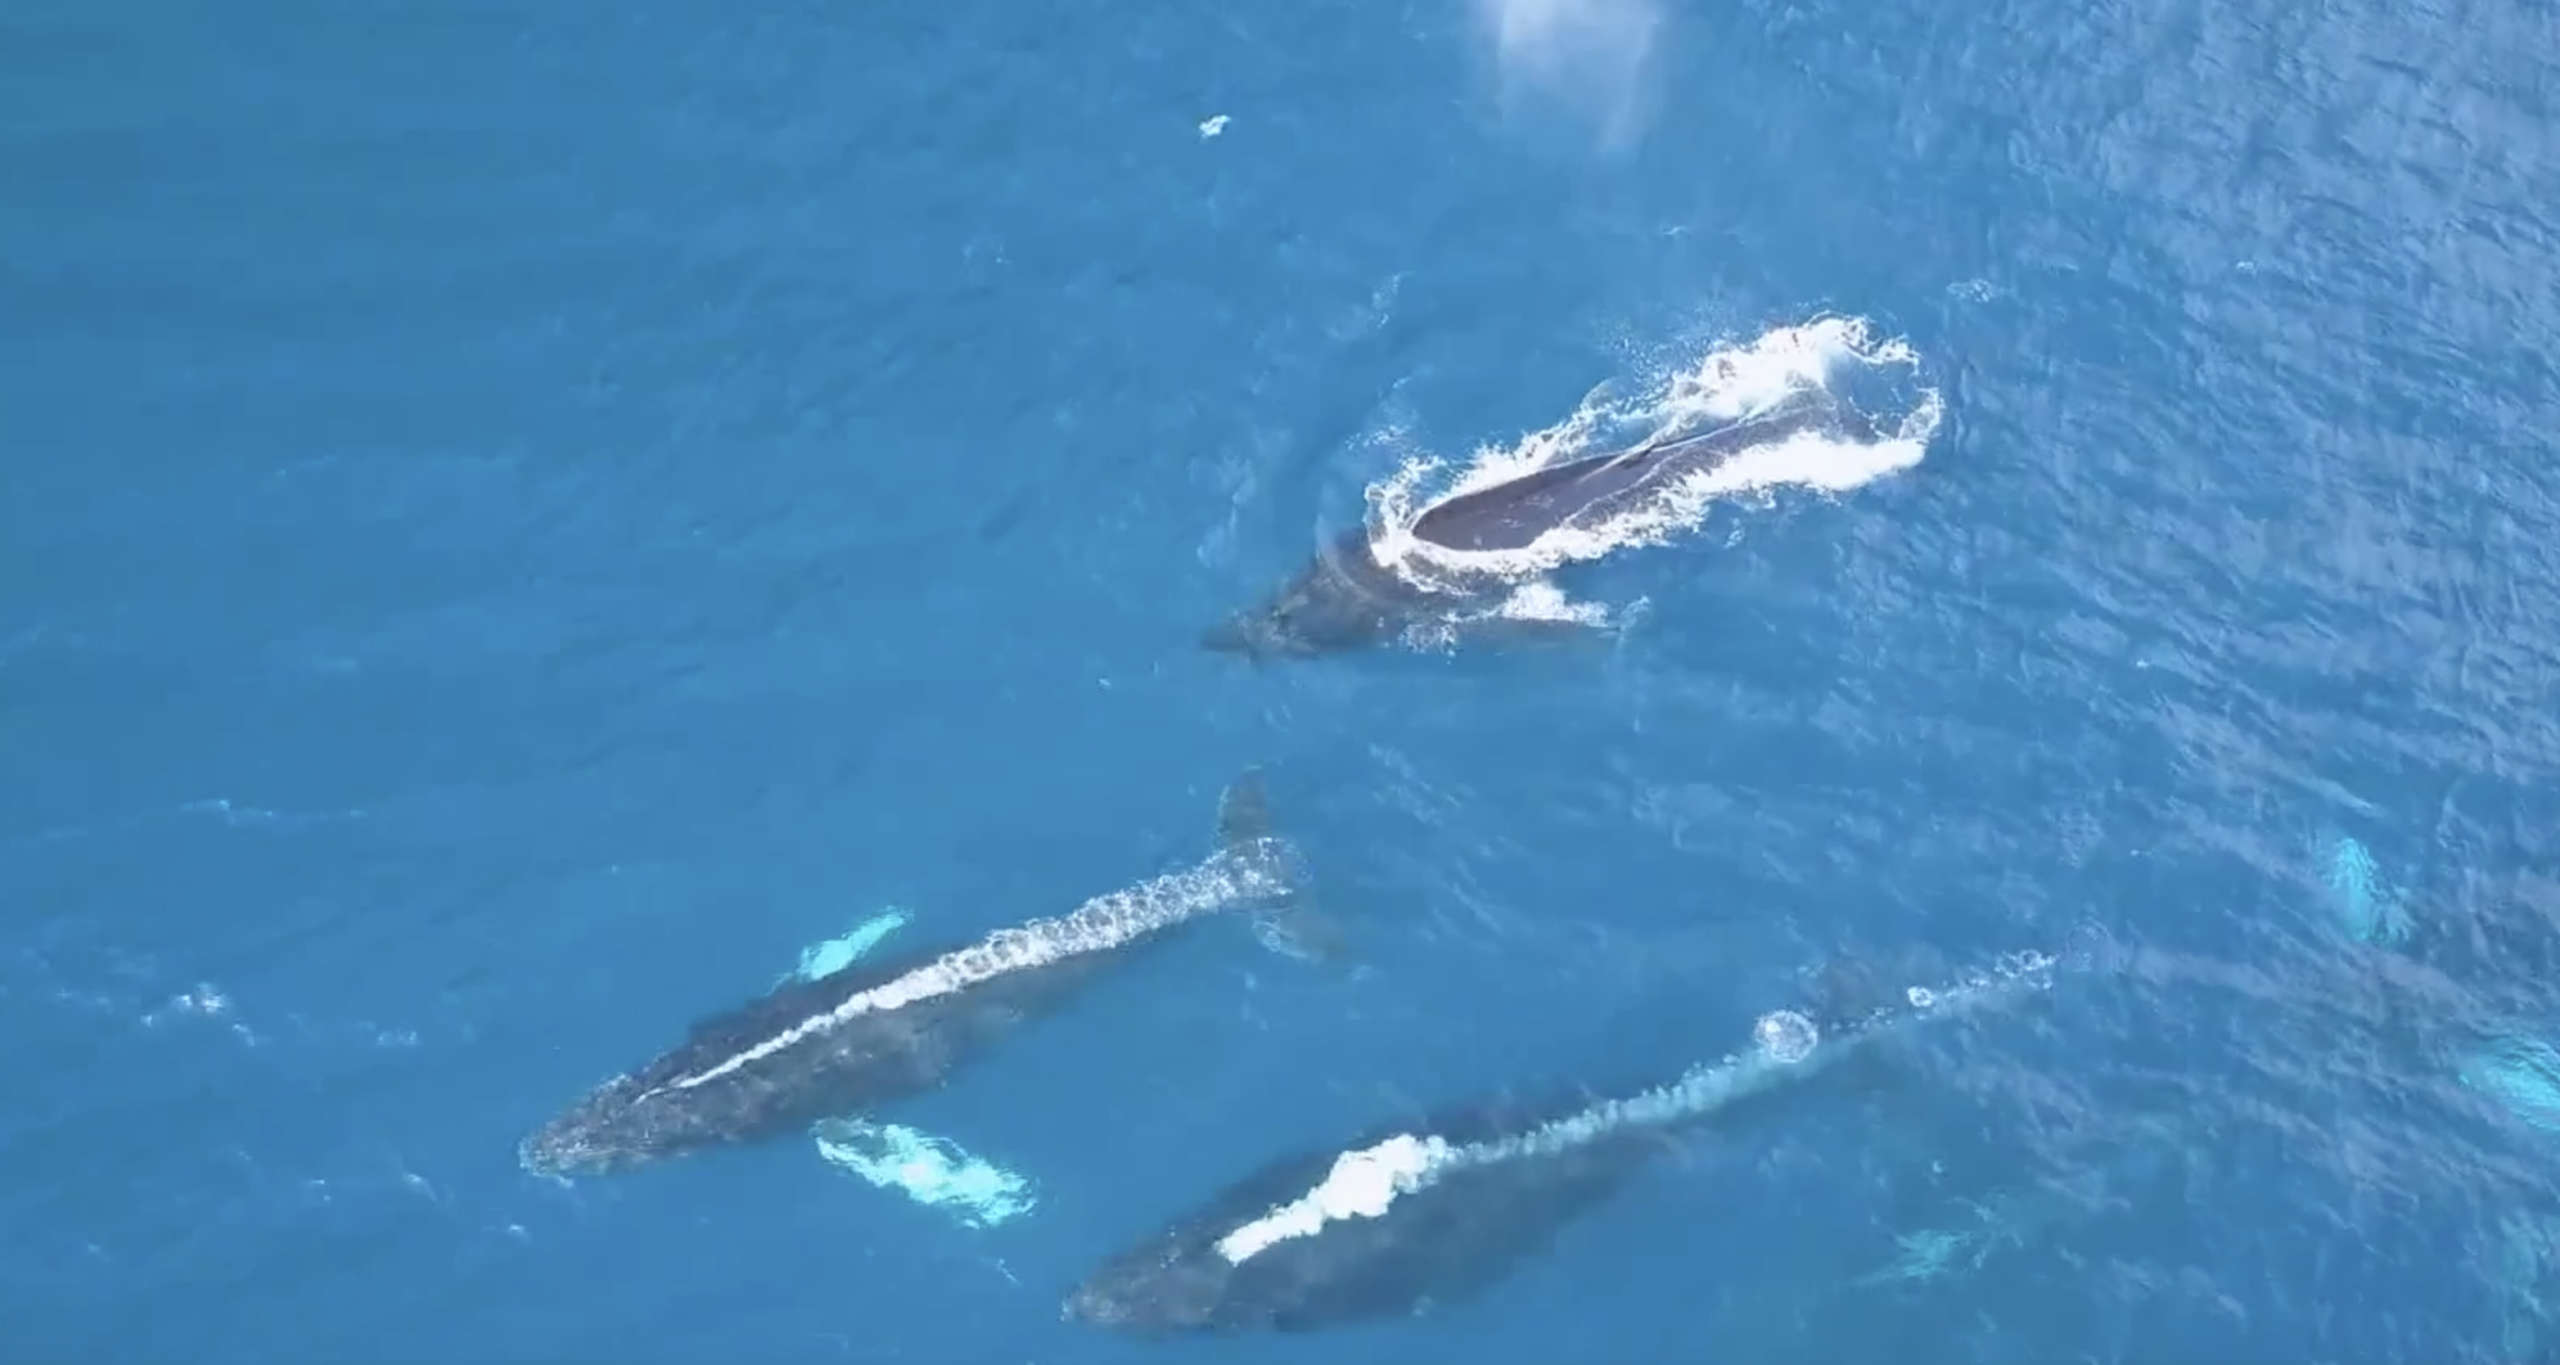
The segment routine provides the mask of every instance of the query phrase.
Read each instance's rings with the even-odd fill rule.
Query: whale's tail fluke
[[[1260,769],[1247,769],[1222,792],[1217,817],[1217,833],[1222,849],[1230,855],[1259,861],[1276,860],[1283,891],[1262,901],[1253,912],[1253,931],[1264,947],[1276,953],[1315,963],[1338,963],[1349,957],[1347,941],[1337,922],[1314,907],[1305,887],[1305,879],[1293,853],[1277,835]]]

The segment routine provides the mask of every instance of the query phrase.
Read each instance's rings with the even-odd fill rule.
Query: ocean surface
[[[226,7],[34,0],[0,18],[0,1324],[25,1362],[1410,1361],[2548,1363],[2559,1358],[2560,1000],[2553,682],[2560,628],[2554,341],[2560,15],[2544,2],[1927,6],[1912,0],[1512,0],[1193,6],[260,2]],[[1143,1343],[1060,1320],[1059,1296],[1097,1263],[1276,1155],[1329,1148],[1405,1110],[1561,1081],[1622,1092],[1731,1051],[1844,956],[1902,984],[2078,943],[2101,968],[1916,1044],[1889,1074],[1706,1132],[1476,1302],[1332,1334]],[[1310,964],[1207,925],[894,1117],[1023,1177],[1030,1209],[991,1223],[863,1181],[796,1139],[566,1183],[522,1170],[516,1142],[561,1105],[885,911],[938,942],[1053,913],[1201,856],[1223,785],[1256,766],[1356,960]],[[1693,422],[1814,382],[1890,417],[1876,442],[1765,450],[1626,525],[1523,564],[1518,612],[1587,623],[1545,644],[1447,636],[1258,667],[1198,643],[1340,531],[1506,470]]]

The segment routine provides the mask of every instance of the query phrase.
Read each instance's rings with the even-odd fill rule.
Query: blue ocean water
[[[0,21],[0,1016],[12,1101],[0,1114],[0,1317],[26,1360],[1339,1360],[2160,1361],[2543,1361],[2560,1349],[2558,1140],[2464,1081],[2446,1036],[2560,1031],[2551,920],[2555,484],[2549,465],[2555,14],[2543,5],[2077,6],[1531,0],[1283,7],[266,5],[196,10],[40,0]],[[1058,1321],[1058,1294],[1096,1261],[1280,1152],[1327,1147],[1395,1111],[1557,1078],[1637,1086],[1729,1048],[1841,950],[1916,981],[2100,927],[2118,969],[1931,1043],[1896,1085],[1807,1096],[1783,1121],[1714,1133],[1476,1304],[1343,1334],[1148,1346]],[[1221,785],[1256,764],[1360,958],[1333,972],[1212,930],[1145,961],[906,1116],[1032,1177],[1038,1210],[987,1229],[859,1183],[793,1142],[564,1187],[518,1169],[515,1141],[554,1108],[887,905],[954,937],[1052,912],[1199,854]],[[1695,534],[1577,569],[1572,591],[1628,618],[1583,647],[1389,650],[1258,669],[1196,648],[1201,627],[1270,587],[1422,451],[1460,462],[1565,422],[1596,384],[1645,395],[1827,317],[1905,345],[1945,410],[1918,465],[1839,490],[1783,486],[1716,501]]]

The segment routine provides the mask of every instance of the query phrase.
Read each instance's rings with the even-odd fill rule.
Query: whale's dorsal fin
[[[1271,836],[1273,825],[1267,797],[1259,769],[1248,769],[1226,788],[1221,797],[1218,813],[1218,834],[1221,844],[1230,848],[1255,842]]]
[[[1812,1001],[1827,1029],[1835,1029],[1862,1024],[1890,1004],[1871,963],[1862,955],[1846,950],[1830,954],[1815,972]]]
[[[1348,941],[1339,924],[1311,904],[1304,887],[1294,886],[1257,908],[1250,918],[1253,931],[1260,944],[1274,953],[1313,963],[1335,963],[1348,959]],[[1274,836],[1275,827],[1260,769],[1247,769],[1222,792],[1218,813],[1218,837],[1223,848],[1244,850]]]

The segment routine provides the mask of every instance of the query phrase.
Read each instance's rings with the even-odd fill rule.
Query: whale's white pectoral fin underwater
[[[954,1141],[919,1129],[850,1115],[818,1121],[810,1132],[818,1152],[829,1164],[876,1187],[896,1190],[921,1204],[943,1209],[965,1226],[983,1228],[1006,1222],[1037,1206],[1031,1182],[1021,1174],[974,1155]],[[852,967],[909,920],[906,912],[892,908],[870,918],[846,934],[805,948],[793,976],[813,982]]]
[[[973,1154],[954,1140],[913,1127],[848,1114],[817,1121],[810,1132],[819,1153],[828,1163],[877,1187],[896,1190],[919,1203],[943,1209],[967,1227],[987,1228],[1030,1212],[1038,1204],[1031,1181],[1021,1173]],[[1335,922],[1308,904],[1303,893],[1292,890],[1252,913],[1253,936],[1269,951],[1304,961],[1333,964],[1347,957],[1346,939]],[[910,921],[906,911],[892,908],[870,917],[845,934],[805,948],[789,978],[811,983],[853,968]],[[1272,819],[1259,782],[1246,781],[1227,790],[1218,812],[1218,837],[1225,847],[1249,846],[1273,837]]]

